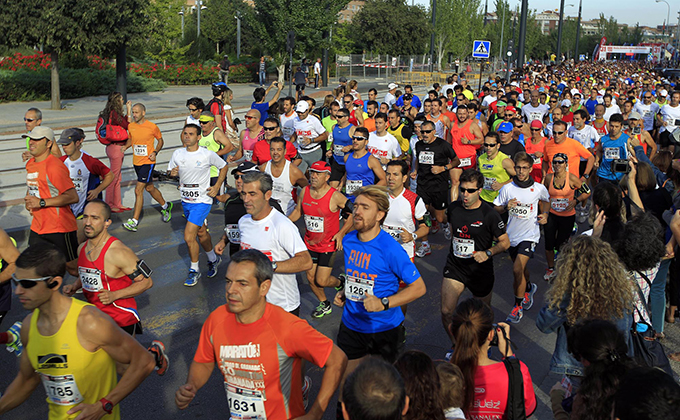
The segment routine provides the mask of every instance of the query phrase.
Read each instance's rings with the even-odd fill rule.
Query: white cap
[[[297,103],[295,110],[296,112],[300,112],[304,113],[304,112],[308,111],[309,107],[309,103],[307,101],[303,100]]]
[[[398,84],[394,83],[390,83],[388,86],[388,90],[392,90],[397,88],[399,87]]]
[[[668,94],[667,90],[663,89],[659,92],[660,97],[661,96],[667,96]]]
[[[515,81],[514,80],[511,84],[511,86],[519,87],[519,83]]]
[[[567,106],[567,107],[572,105],[571,101],[568,99],[564,99],[561,104],[561,106]]]

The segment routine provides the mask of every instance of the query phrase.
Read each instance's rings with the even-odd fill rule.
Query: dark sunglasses
[[[263,130],[268,131],[274,131],[279,127],[273,126],[275,127],[263,127]]]
[[[188,106],[188,110],[192,112],[194,112],[198,110],[198,108],[189,108]]]
[[[53,276],[50,276],[32,279],[18,279],[14,273],[12,275],[12,282],[15,286],[21,285],[22,288],[27,289],[31,288],[37,285],[37,283],[49,280],[53,278]]]
[[[208,122],[213,122],[211,121],[200,121],[198,122],[202,125],[210,123]]]
[[[553,133],[557,135],[561,135],[565,133],[565,131],[553,131]]]
[[[349,101],[344,101],[343,100],[344,104],[350,104],[353,102]]]
[[[653,97],[651,96],[646,96],[643,98],[647,99],[651,99]]]
[[[346,118],[350,116],[348,115],[342,114],[338,114],[336,117],[336,119],[339,118]]]
[[[512,117],[515,115],[513,114],[509,113],[511,114],[505,114],[505,117]]]
[[[523,128],[523,125],[516,125],[515,128],[521,128],[519,129]]]
[[[428,134],[434,131],[435,130],[429,129],[431,130],[422,130],[421,128],[421,133],[426,134]]]
[[[24,117],[24,121],[27,122],[31,122],[35,121],[35,119],[25,118]]]
[[[234,176],[235,180],[238,180],[242,178],[244,176],[241,174],[235,174]]]
[[[245,118],[246,119],[256,119],[256,117],[254,116],[250,116],[246,115]]]
[[[459,191],[461,192],[465,192],[471,194],[476,192],[480,189],[478,188],[467,188],[459,187]]]
[[[564,164],[567,162],[564,160],[554,160],[552,161],[553,165],[557,164],[559,165]]]
[[[486,147],[490,147],[488,148],[494,147],[498,144],[496,143],[492,144],[486,143],[482,144]]]
[[[356,136],[352,137],[353,140],[360,141],[364,141],[368,139],[365,137]]]
[[[531,131],[535,131],[537,132],[542,130],[539,128],[531,128]]]

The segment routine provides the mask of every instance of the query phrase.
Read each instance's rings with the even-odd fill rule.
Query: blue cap
[[[545,88],[543,87],[539,87],[538,91],[540,92],[544,92],[545,90]]]
[[[513,131],[513,124],[509,122],[504,122],[500,124],[497,130],[499,133],[502,132],[508,133]]]

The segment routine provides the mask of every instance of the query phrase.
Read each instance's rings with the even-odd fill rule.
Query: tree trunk
[[[281,64],[277,66],[278,77],[278,81],[280,84],[284,83],[286,68],[286,64],[284,63]]]
[[[50,54],[51,58],[51,109],[56,110],[61,110],[60,92],[59,75],[59,62],[58,64],[59,57],[58,52],[53,50]]]
[[[117,91],[121,93],[123,97],[124,102],[128,101],[127,100],[127,83],[126,60],[126,48],[125,43],[119,47],[117,52],[116,61],[116,71]]]

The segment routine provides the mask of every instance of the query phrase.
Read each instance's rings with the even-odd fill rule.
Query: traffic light
[[[294,50],[295,42],[295,32],[293,31],[289,31],[287,35],[286,46],[288,52],[289,50],[289,52]]]
[[[508,59],[512,59],[512,58],[514,54],[514,39],[511,38],[508,42],[507,53],[507,55]]]

